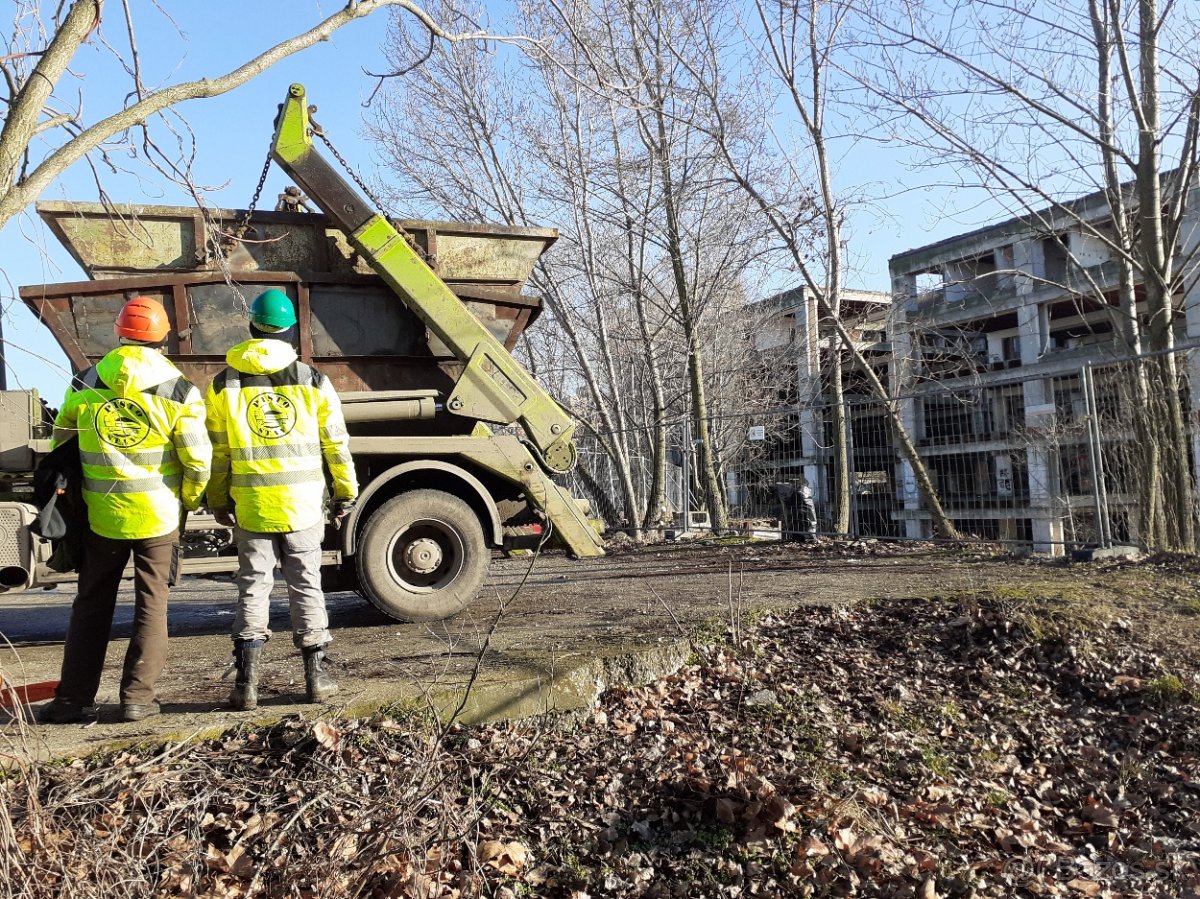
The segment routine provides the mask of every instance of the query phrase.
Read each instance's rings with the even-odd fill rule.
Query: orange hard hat
[[[131,299],[125,303],[117,317],[114,328],[117,336],[145,343],[157,343],[165,339],[171,330],[166,311],[160,302],[152,298],[139,296]]]

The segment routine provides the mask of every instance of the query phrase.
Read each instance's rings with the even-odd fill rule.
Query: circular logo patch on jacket
[[[294,404],[286,397],[277,393],[269,392],[256,395],[248,405],[246,416],[251,430],[257,435],[265,439],[279,439],[291,432],[297,422],[297,414]]]
[[[118,397],[104,403],[98,411],[95,418],[96,431],[101,440],[108,444],[121,449],[127,449],[141,443],[151,431],[147,412],[136,401],[122,397]]]

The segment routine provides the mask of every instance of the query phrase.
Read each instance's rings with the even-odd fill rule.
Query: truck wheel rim
[[[441,547],[436,540],[428,537],[422,537],[408,543],[405,549],[405,567],[410,571],[422,576],[427,576],[434,573],[444,560],[444,555]]]
[[[465,546],[457,530],[447,523],[436,519],[421,519],[413,522],[396,534],[389,543],[386,557],[390,576],[408,591],[418,593],[433,593],[450,585],[464,568]]]

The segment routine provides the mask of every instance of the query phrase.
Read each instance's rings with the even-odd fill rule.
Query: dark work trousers
[[[78,594],[73,604],[57,696],[65,700],[90,705],[95,702],[110,638],[116,600],[122,574],[132,554],[134,562],[135,610],[132,635],[125,657],[120,689],[122,703],[147,704],[155,699],[155,684],[165,665],[168,639],[167,628],[168,580],[173,546],[178,541],[178,531],[158,537],[135,540],[110,539],[89,531],[78,584]]]

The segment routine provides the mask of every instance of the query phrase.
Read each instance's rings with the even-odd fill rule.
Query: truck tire
[[[389,500],[371,513],[361,531],[356,556],[360,583],[369,601],[390,617],[412,622],[441,620],[459,613],[475,598],[486,576],[490,555],[478,517],[466,502],[454,495],[438,490],[423,489],[405,492]]]

